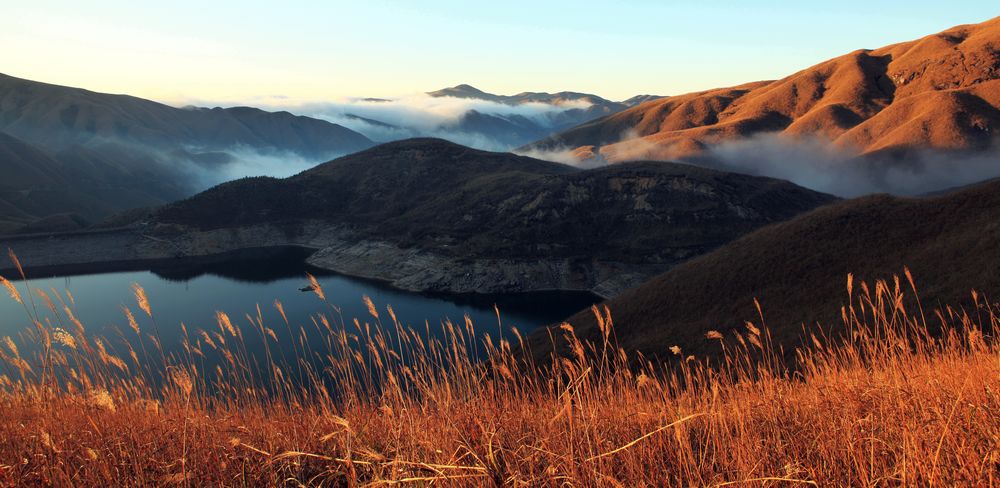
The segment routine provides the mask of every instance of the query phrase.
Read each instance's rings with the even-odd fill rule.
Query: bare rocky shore
[[[610,297],[664,270],[667,266],[629,264],[609,262],[539,258],[534,260],[498,259],[464,259],[415,248],[404,248],[390,242],[356,238],[350,230],[317,223],[296,226],[295,232],[270,224],[203,231],[174,232],[140,226],[80,232],[0,237],[0,246],[13,250],[28,272],[87,272],[168,264],[172,262],[233,260],[244,256],[266,254],[269,249],[300,247],[316,250],[307,260],[308,264],[342,274],[379,280],[408,291],[458,293],[501,293],[549,290],[588,291],[603,297]],[[4,274],[11,275],[12,264],[0,267]]]

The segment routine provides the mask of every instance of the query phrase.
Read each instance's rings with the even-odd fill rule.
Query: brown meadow
[[[715,359],[694,357],[665,344],[665,358],[646,357],[618,348],[611,310],[594,307],[602,341],[578,340],[571,323],[552,329],[553,343],[567,341],[569,352],[536,362],[519,332],[511,330],[512,341],[477,333],[473,323],[443,323],[437,333],[400,325],[391,306],[381,308],[365,297],[370,316],[345,321],[333,304],[310,324],[265,324],[259,309],[238,320],[220,312],[212,330],[183,330],[185,339],[174,351],[158,341],[155,298],[135,285],[136,312],[125,306],[118,337],[94,337],[74,315],[75,301],[69,292],[31,289],[29,281],[2,282],[11,298],[22,303],[32,326],[17,339],[5,337],[0,345],[0,485],[369,486],[387,485],[496,486],[993,486],[1000,483],[1000,354],[995,337],[998,306],[972,291],[975,309],[907,310],[917,290],[894,282],[856,283],[849,276],[839,337],[807,335],[792,364],[774,345],[762,313],[739,332],[706,336],[721,352]],[[272,326],[286,328],[297,340],[288,358]],[[322,332],[323,341],[305,340],[307,327]],[[317,299],[327,302],[321,285],[310,277]],[[248,351],[260,343],[264,357]]]

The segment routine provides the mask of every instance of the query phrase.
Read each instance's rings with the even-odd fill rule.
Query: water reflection
[[[132,283],[139,283],[145,290],[151,303],[159,334],[166,349],[177,350],[181,340],[181,322],[192,334],[199,329],[217,330],[216,311],[229,314],[235,324],[246,328],[259,311],[264,323],[279,335],[279,343],[292,344],[300,330],[314,331],[318,314],[337,315],[336,321],[352,325],[354,317],[362,324],[375,321],[361,298],[368,295],[380,311],[391,305],[400,323],[421,330],[436,331],[443,320],[462,323],[467,315],[479,331],[489,333],[495,338],[516,326],[522,333],[557,321],[598,301],[594,295],[578,292],[546,292],[492,295],[473,294],[463,295],[424,294],[398,290],[376,281],[347,277],[310,266],[303,261],[308,252],[297,249],[286,249],[277,254],[220,262],[179,262],[105,273],[95,273],[84,270],[48,270],[29,279],[31,290],[41,289],[51,296],[63,296],[90,334],[121,338],[131,333],[121,307],[128,306],[137,314],[144,329],[153,327],[152,321],[138,313],[131,290]],[[31,324],[23,307],[4,295],[0,300],[0,335],[16,335]],[[323,288],[332,308],[312,293],[300,291],[306,284],[305,273],[314,275]],[[291,325],[287,328],[274,303],[279,300]],[[59,323],[55,317],[49,317],[53,327]],[[24,292],[25,282],[14,282]],[[500,309],[499,324],[494,305]],[[251,353],[256,353],[253,344],[248,344]]]

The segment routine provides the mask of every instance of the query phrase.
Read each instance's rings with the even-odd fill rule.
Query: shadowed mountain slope
[[[766,322],[778,342],[791,351],[805,330],[819,335],[818,321],[824,329],[842,331],[839,308],[847,303],[846,276],[853,272],[855,296],[865,280],[873,290],[876,280],[885,279],[893,286],[893,275],[900,276],[901,286],[910,287],[902,271],[909,266],[926,311],[948,304],[972,307],[970,293],[973,287],[995,300],[1000,292],[1000,223],[1000,182],[989,182],[939,197],[906,198],[878,195],[839,202],[761,229],[702,256],[692,259],[605,303],[615,319],[617,337],[626,349],[637,349],[663,356],[670,355],[669,346],[679,345],[685,354],[703,355],[719,351],[718,344],[704,337],[712,329],[728,334],[729,329],[743,330],[744,320],[761,325],[753,300],[759,298]],[[583,335],[597,337],[596,325],[590,311],[583,311],[567,319]],[[534,337],[536,350],[544,350],[547,336]],[[919,310],[914,306],[906,307],[912,314]]]
[[[121,155],[128,163],[121,163],[112,152],[99,156],[83,148],[53,154],[0,131],[0,170],[5,175],[0,184],[0,233],[23,231],[68,230],[84,226],[119,209],[155,205],[182,195],[181,189],[171,185],[155,164],[134,167],[128,164],[135,160],[133,155]],[[36,222],[46,217],[53,217],[46,222]],[[150,188],[145,192],[136,186]],[[29,229],[23,227],[31,223],[35,224]],[[61,222],[56,226],[47,225],[53,222]]]
[[[351,152],[370,147],[371,142],[362,135],[332,123],[282,112],[268,112],[250,107],[220,108],[177,108],[132,96],[97,93],[87,90],[20,79],[0,74],[0,130],[29,142],[51,149],[57,149],[112,141],[159,148],[225,149],[242,146],[251,148],[290,151],[306,156],[326,156]]]
[[[224,109],[176,108],[135,97],[100,93],[20,79],[0,74],[0,166],[10,169],[2,186],[6,205],[0,207],[0,220],[8,223],[0,232],[17,232],[18,225],[58,214],[75,213],[89,219],[100,219],[116,211],[142,206],[157,205],[185,197],[225,178],[227,165],[240,166],[242,157],[265,158],[277,164],[302,164],[302,159],[319,161],[372,146],[372,142],[363,136],[336,124],[282,112],[273,113],[246,107]]]

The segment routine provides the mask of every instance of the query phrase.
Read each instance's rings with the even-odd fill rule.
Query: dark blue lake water
[[[384,321],[391,324],[385,306],[391,305],[401,323],[420,329],[436,330],[446,318],[462,325],[466,314],[472,319],[478,332],[488,332],[495,339],[501,331],[493,304],[499,308],[502,328],[508,338],[511,326],[524,333],[563,319],[598,300],[594,295],[580,292],[547,292],[501,295],[433,295],[401,291],[377,282],[334,274],[306,265],[302,255],[293,254],[256,260],[244,260],[212,265],[172,266],[168,269],[136,270],[90,274],[40,276],[29,279],[30,289],[43,289],[50,295],[71,293],[75,300],[74,312],[90,334],[115,338],[121,330],[130,333],[121,306],[128,305],[148,332],[152,322],[136,306],[131,287],[136,282],[144,288],[149,299],[165,349],[175,350],[180,342],[180,323],[184,323],[190,332],[200,329],[217,330],[216,311],[223,311],[245,330],[251,330],[246,314],[256,316],[259,305],[265,324],[280,334],[288,329],[273,303],[279,299],[294,330],[299,325],[312,327],[312,318],[320,313],[331,313],[331,309],[313,293],[299,290],[307,285],[305,272],[315,275],[325,292],[328,301],[339,308],[346,323],[357,317],[361,323],[374,321],[361,297],[368,295],[379,309]],[[31,324],[22,306],[3,293],[0,297],[0,335],[16,336]],[[24,292],[25,282],[15,281],[15,285]],[[43,308],[36,295],[37,307]],[[42,311],[43,317],[52,315]]]

